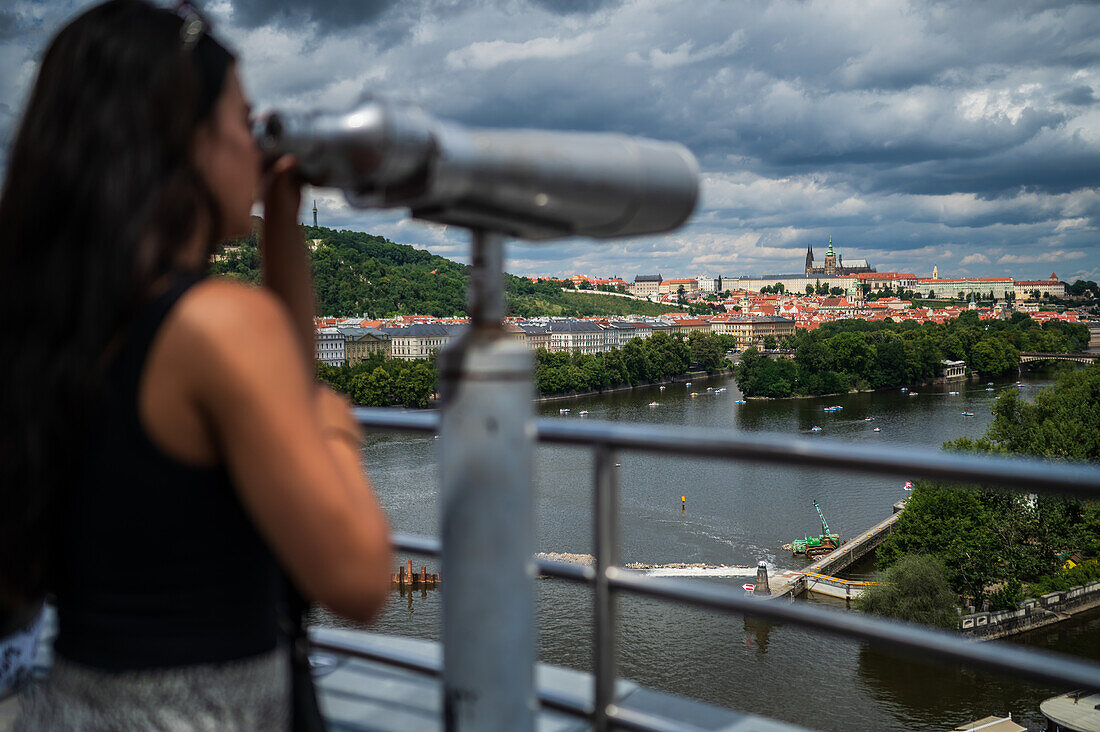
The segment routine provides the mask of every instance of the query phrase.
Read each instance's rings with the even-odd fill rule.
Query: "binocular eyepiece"
[[[415,218],[535,240],[574,236],[608,238],[665,232],[679,227],[693,211],[698,197],[699,171],[695,158],[683,145],[612,134],[471,128],[435,119],[418,108],[373,100],[347,113],[269,114],[258,122],[253,134],[267,159],[294,153],[304,180],[315,186],[340,188],[351,205],[361,208],[407,207]]]

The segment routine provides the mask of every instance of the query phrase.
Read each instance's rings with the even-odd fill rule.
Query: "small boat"
[[[881,432],[881,428],[879,427],[875,427],[874,429],[873,427],[873,432]]]
[[[714,391],[713,387],[707,387],[706,391],[710,392]]]
[[[964,416],[969,417],[973,417],[975,413],[971,412],[964,411],[961,413],[963,417]]]
[[[659,406],[659,403],[655,401],[652,402],[647,405],[650,407],[655,407]]]
[[[915,392],[910,392],[909,395],[910,397],[914,397],[919,395],[919,393]]]
[[[581,416],[585,416],[589,414],[589,411],[587,410],[583,410],[579,412],[580,417]]]
[[[903,487],[904,491],[911,492],[913,489],[913,485],[911,481],[906,481]]]
[[[560,414],[566,414],[570,413],[570,409],[568,408],[560,408],[559,411]]]
[[[987,382],[987,386],[993,386],[994,382]]]
[[[992,387],[987,387],[985,390],[985,391],[990,392],[994,391],[994,388]]]
[[[952,395],[957,395],[960,393],[957,391],[951,391],[947,394]]]
[[[744,404],[748,403],[743,399],[739,399],[735,401],[735,404]]]
[[[907,392],[908,390],[908,388],[906,387],[902,387],[901,390],[901,392]]]
[[[691,386],[691,382],[685,382],[685,387],[689,387],[688,388]]]
[[[698,393],[696,392],[691,392],[690,395],[690,397],[694,398],[698,396]]]
[[[660,392],[661,391],[663,391],[667,388],[663,385],[659,387]]]
[[[814,425],[816,426],[811,427],[811,431],[814,432],[819,432],[823,429],[819,426]]]
[[[869,416],[864,419],[865,422],[871,422],[875,420],[876,419],[872,416]]]

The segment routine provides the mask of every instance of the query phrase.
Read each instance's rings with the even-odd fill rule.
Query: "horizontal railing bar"
[[[961,661],[969,665],[1069,687],[1100,691],[1100,665],[1059,654],[994,641],[973,642],[955,634],[850,612],[811,607],[804,604],[773,601],[741,595],[730,588],[708,583],[638,575],[618,567],[607,569],[608,580],[615,589],[660,599],[672,600],[711,609],[737,613],[800,626],[937,658]]]
[[[1100,498],[1100,466],[1011,457],[965,454],[911,446],[855,445],[848,442],[817,440],[754,432],[750,434],[677,426],[673,429],[654,425],[621,424],[589,420],[542,419],[537,422],[539,440],[546,442],[591,447],[596,444],[668,455],[742,460],[777,465],[822,468],[838,471],[891,475],[908,479],[921,478],[985,484],[1022,490],[1070,493],[1088,498]]]
[[[353,658],[377,662],[434,677],[441,677],[443,670],[441,658],[422,655],[371,643],[369,639],[353,639],[331,636],[323,629],[310,629],[311,649],[340,654]],[[618,727],[641,732],[672,732],[679,729],[688,732],[699,728],[685,725],[681,722],[612,705],[608,711],[609,718],[613,719]],[[591,701],[583,696],[545,689],[538,689],[537,694],[542,707],[586,719],[591,719],[595,713]]]
[[[353,407],[351,411],[357,422],[365,428],[388,431],[403,432],[437,433],[440,426],[440,413],[436,410],[399,410],[390,408],[370,407]]]
[[[1031,649],[1021,649],[1002,643],[973,643],[960,636],[877,619],[864,615],[837,612],[821,608],[762,601],[758,598],[746,597],[738,590],[725,586],[646,576],[618,567],[610,567],[608,573],[611,584],[618,590],[662,599],[673,600],[713,609],[799,625],[849,637],[921,652],[940,658],[952,658],[999,671],[1030,676],[1037,680],[1100,689],[1100,665]],[[541,575],[592,585],[597,571],[592,566],[536,558],[534,563]],[[434,537],[396,532],[392,535],[395,549],[437,556],[440,548],[439,540]],[[1043,654],[1043,664],[1036,664],[1032,654]]]
[[[1085,498],[1100,499],[1100,466],[1046,461],[1036,459],[946,452],[930,448],[858,445],[845,442],[801,438],[756,432],[750,434],[677,426],[674,430],[664,426],[623,424],[592,420],[541,419],[536,421],[538,439],[543,442],[590,447],[599,444],[621,449],[687,457],[701,457],[894,476],[906,479],[922,478],[991,485],[1032,492],[1042,491],[1074,494]],[[381,408],[354,408],[355,417],[368,429],[429,433],[438,432],[440,415],[435,411],[408,412]]]
[[[410,653],[396,649],[375,645],[364,639],[352,639],[331,636],[323,629],[309,629],[310,645],[312,649],[337,653],[355,658],[379,662],[435,677],[441,676],[443,671],[442,659],[423,655]]]
[[[609,704],[607,711],[607,717],[616,728],[641,732],[690,732],[697,731],[702,732],[703,728],[686,723],[680,720],[674,720],[635,710],[626,709],[614,704]]]
[[[442,552],[441,540],[437,537],[401,532],[391,532],[390,539],[392,547],[398,551],[436,557],[441,556]]]
[[[589,584],[595,583],[596,573],[592,566],[546,559],[536,558],[534,562],[540,575]],[[435,557],[441,556],[442,550],[441,542],[437,537],[401,532],[392,532],[390,538],[392,547],[397,551]]]

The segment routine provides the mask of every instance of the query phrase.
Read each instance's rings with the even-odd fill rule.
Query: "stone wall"
[[[962,615],[960,619],[960,631],[977,640],[995,639],[1042,627],[1065,619],[1074,613],[1100,606],[1100,580],[1088,584],[1022,601],[1017,609],[992,612],[982,612]]]

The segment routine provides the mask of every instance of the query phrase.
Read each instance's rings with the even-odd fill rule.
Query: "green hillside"
[[[468,266],[407,245],[396,244],[381,237],[361,232],[306,226],[303,230],[305,238],[316,246],[311,255],[319,315],[364,315],[375,319],[402,314],[425,314],[440,317],[465,315],[465,297]],[[667,305],[592,294],[564,293],[557,281],[532,282],[527,279],[506,275],[508,314],[529,317],[541,315],[577,316],[598,315],[657,315],[676,309]],[[211,272],[257,283],[261,278],[256,231],[251,236],[228,247],[220,260],[212,263]]]

